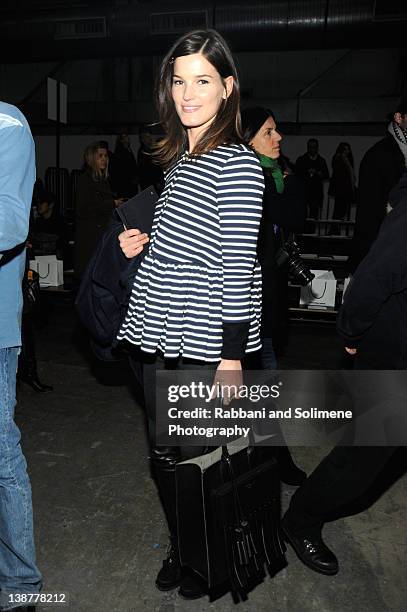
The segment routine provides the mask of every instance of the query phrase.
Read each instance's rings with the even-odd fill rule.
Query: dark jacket
[[[303,180],[307,187],[308,191],[308,195],[311,200],[315,198],[321,198],[323,195],[323,181],[329,179],[329,174],[328,167],[324,158],[318,154],[315,160],[311,159],[312,158],[306,153],[297,159],[295,166],[295,174]]]
[[[114,216],[101,238],[84,271],[75,302],[76,309],[83,324],[90,333],[91,346],[95,354],[99,359],[107,361],[115,360],[119,357],[115,351],[117,345],[117,334],[125,316],[132,288],[134,277],[141,262],[145,255],[146,248],[137,256],[130,259],[126,258],[120,247],[118,237],[123,230],[123,224]]]
[[[395,139],[390,134],[373,145],[366,153],[361,162],[359,171],[358,202],[354,235],[351,246],[351,254],[348,261],[349,270],[353,272],[368,252],[370,247],[376,238],[381,224],[386,214],[386,207],[390,190],[396,185],[406,167],[404,157]]]
[[[97,357],[103,360],[115,360],[118,356],[116,349],[118,344],[117,334],[126,314],[135,276],[142,260],[148,251],[147,246],[138,255],[129,259],[124,255],[120,247],[118,236],[123,230],[123,213],[127,211],[127,217],[131,222],[130,227],[139,228],[150,235],[152,226],[156,202],[153,193],[148,200],[140,194],[118,209],[115,209],[110,223],[98,243],[83,274],[81,282],[75,303],[80,319],[91,335],[91,345]]]
[[[304,185],[295,175],[288,175],[284,180],[284,191],[281,195],[277,191],[274,180],[269,173],[265,170],[265,189],[263,199],[263,210],[259,233],[257,252],[262,269],[262,291],[263,295],[262,310],[262,337],[273,337],[273,347],[280,352],[285,342],[288,311],[288,269],[286,265],[281,268],[277,267],[275,255],[282,243],[281,228],[285,233],[285,238],[291,232],[299,232],[303,230],[306,217],[306,197]]]
[[[400,369],[407,369],[407,191],[407,171],[401,179],[397,188],[392,194],[391,201],[397,205],[384,219],[377,238],[367,255],[360,264],[346,292],[344,303],[338,316],[337,327],[345,345],[352,348],[358,348],[357,359],[365,368]]]
[[[104,179],[100,180],[94,180],[89,171],[86,171],[79,176],[78,182],[75,214],[76,218],[74,255],[74,268],[76,277],[80,278],[95,248],[110,220],[114,206],[114,198],[108,181]]]

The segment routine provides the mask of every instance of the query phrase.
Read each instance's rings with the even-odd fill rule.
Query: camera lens
[[[286,245],[289,252],[289,256],[288,263],[289,272],[293,278],[294,281],[302,286],[305,286],[311,282],[316,276],[308,269],[308,267],[305,262],[301,260],[300,255],[300,249],[297,243],[293,240]]]
[[[305,263],[301,259],[297,258],[292,258],[289,262],[289,270],[295,281],[302,286],[305,286],[311,282],[316,276],[310,271]]]

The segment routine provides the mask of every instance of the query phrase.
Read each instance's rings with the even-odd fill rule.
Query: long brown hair
[[[233,76],[234,82],[232,92],[223,102],[215,118],[206,131],[199,139],[194,148],[193,155],[197,156],[212,150],[221,144],[242,142],[240,116],[240,92],[237,72],[231,52],[223,37],[216,30],[197,30],[188,33],[178,39],[162,61],[156,85],[156,103],[159,116],[159,120],[165,131],[165,137],[158,142],[154,150],[154,156],[161,165],[167,167],[182,154],[187,142],[186,130],[182,124],[177,114],[172,96],[172,82],[174,61],[178,57],[200,53],[214,66],[223,81],[227,76]]]

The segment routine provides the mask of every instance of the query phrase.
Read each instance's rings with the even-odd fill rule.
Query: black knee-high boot
[[[37,365],[33,324],[31,314],[27,313],[22,315],[22,346],[18,361],[18,367],[17,378],[18,382],[24,382],[31,386],[35,391],[44,393],[52,391],[54,387],[42,383],[39,378],[37,369]]]
[[[157,487],[159,495],[167,521],[170,534],[170,544],[167,556],[157,576],[156,585],[159,589],[165,591],[174,589],[181,584],[183,574],[180,562],[178,546],[177,530],[176,507],[175,467],[179,456],[176,448],[166,447],[156,447],[151,450],[151,469],[152,475]]]
[[[175,479],[175,467],[180,458],[176,447],[156,447],[150,452],[151,470],[152,476],[156,484],[164,511],[168,526],[171,536],[175,536],[177,531],[176,512]]]

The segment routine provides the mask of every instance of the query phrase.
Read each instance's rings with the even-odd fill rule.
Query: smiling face
[[[201,134],[207,129],[215,118],[220,108],[230,94],[233,88],[233,76],[222,79],[214,66],[201,54],[195,54],[177,57],[174,63],[172,86],[172,96],[178,116],[182,124],[189,131]]]
[[[253,139],[250,143],[252,145],[256,152],[267,156],[273,159],[277,159],[280,155],[280,148],[279,144],[283,137],[278,133],[274,119],[270,116],[260,128]]]

